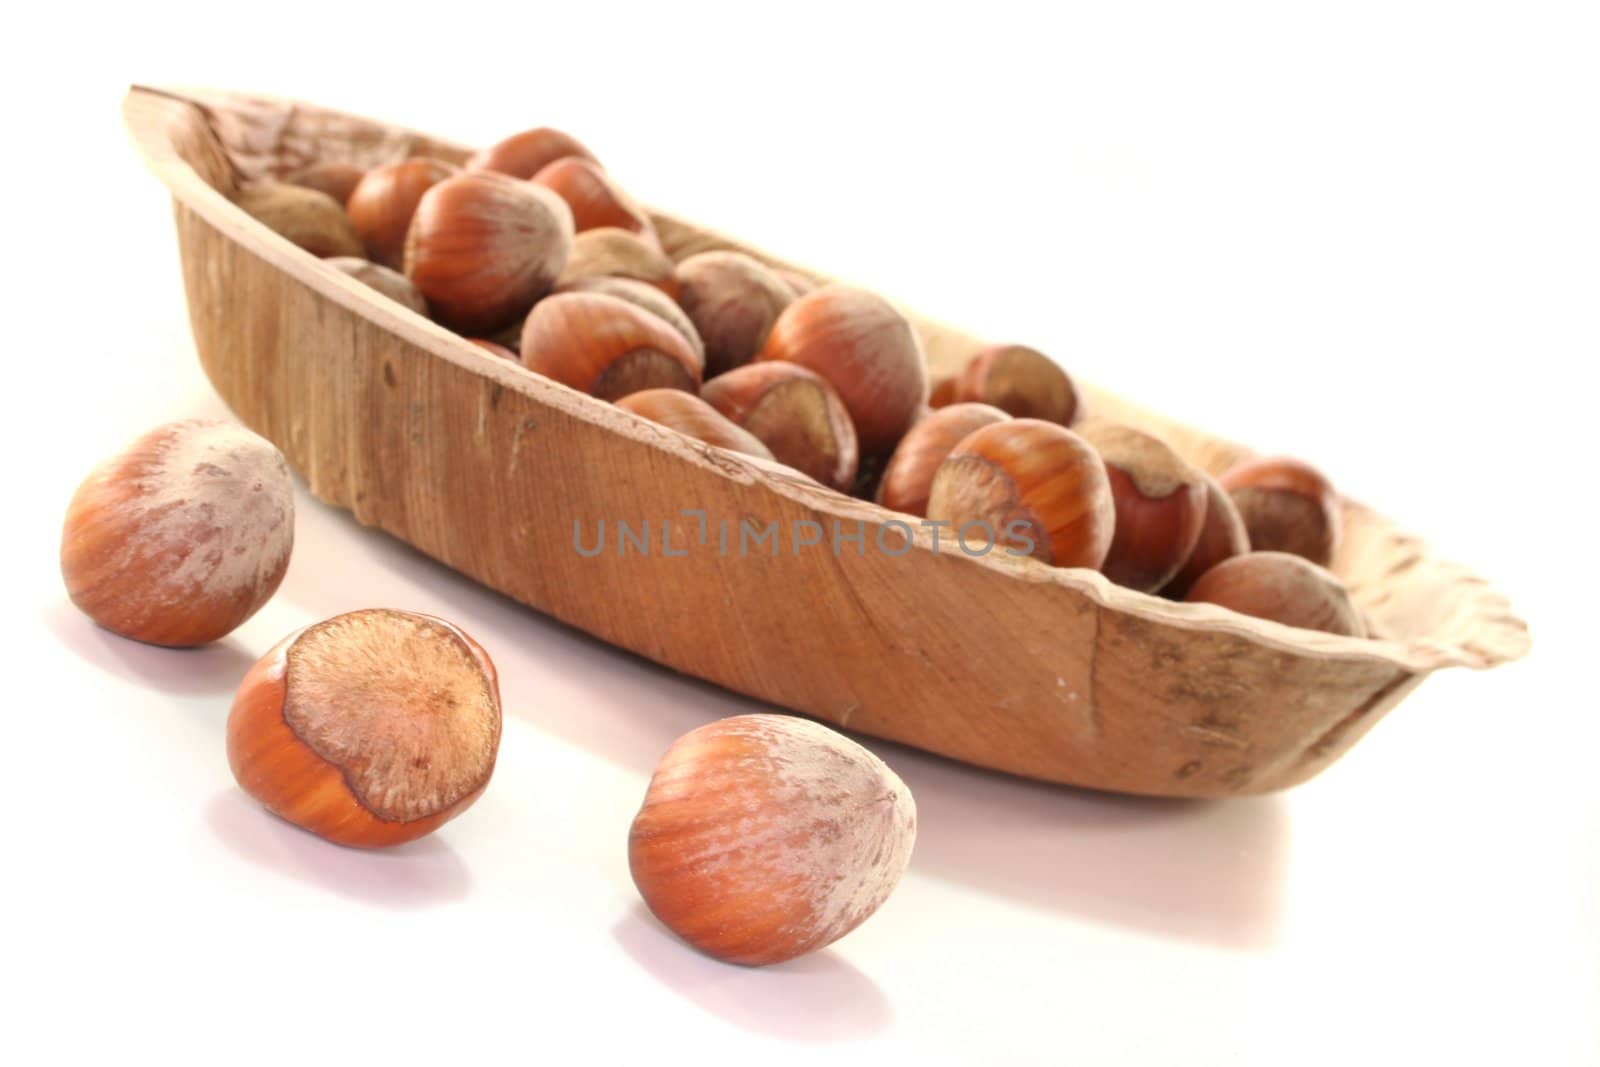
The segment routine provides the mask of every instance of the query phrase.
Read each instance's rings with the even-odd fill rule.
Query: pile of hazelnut
[[[820,484],[941,525],[952,533],[1056,566],[1093,569],[1135,591],[1221,605],[1257,618],[1349,636],[1366,636],[1365,622],[1329,566],[1339,536],[1339,502],[1327,479],[1303,462],[1274,458],[1245,464],[1214,480],[1155,437],[1132,427],[1084,417],[1073,382],[1051,359],[1023,345],[991,345],[974,354],[960,374],[931,385],[913,324],[887,301],[858,287],[822,285],[734,250],[701,252],[675,263],[663,250],[651,219],[576,138],[555,129],[536,128],[510,137],[457,165],[416,157],[366,170],[345,163],[322,163],[243,189],[238,203],[268,226],[395,300],[529,370],[712,445],[784,464]]]
[[[677,739],[662,757],[628,832],[627,860],[640,895],[662,923],[693,946],[721,960],[750,965],[772,964],[824,947],[869,918],[892,892],[909,862],[916,831],[916,806],[905,784],[874,754],[829,728],[794,716],[752,713],[707,724]],[[471,806],[488,786],[500,747],[502,715],[497,673],[487,651],[462,629],[437,617],[390,608],[345,613],[293,631],[245,672],[228,716],[222,748],[240,788],[277,816],[338,845],[373,849],[422,838]],[[237,426],[208,419],[160,425],[96,468],[74,493],[64,524],[59,562],[69,596],[95,622],[124,637],[174,649],[201,645],[224,638],[268,602],[285,576],[293,546],[293,487],[286,459],[269,442]]]
[[[650,220],[573,137],[537,128],[484,150],[464,167],[421,157],[368,170],[328,163],[241,190],[237,203],[273,230],[408,308],[539,374],[710,444],[784,464],[826,488],[872,498],[890,511],[948,524],[964,541],[973,527],[1048,565],[1094,569],[1132,590],[1215,604],[1289,625],[1360,636],[1364,623],[1338,580],[1327,570],[1339,537],[1339,503],[1326,479],[1305,464],[1283,459],[1247,463],[1213,480],[1152,435],[1110,421],[1083,420],[1072,380],[1047,357],[1023,345],[989,345],[932,390],[916,330],[888,301],[861,289],[813,283],[735,251],[704,252],[675,263],[662,251]],[[758,713],[710,723],[678,739],[659,762],[628,836],[628,865],[642,897],[665,926],[712,957],[753,965],[778,962],[832,943],[877,911],[907,867],[917,827],[908,789],[877,756],[828,728],[801,718]],[[467,809],[487,787],[500,749],[502,704],[490,655],[460,627],[429,615],[375,608],[339,615],[288,634],[245,674],[226,725],[225,753],[239,786],[277,816],[339,845],[383,848],[419,838]],[[286,460],[270,443],[232,424],[197,419],[158,426],[92,472],[75,493],[64,526],[60,562],[70,599],[97,623],[127,638],[175,648],[205,644],[229,634],[270,600],[286,573],[293,543],[293,489]]]

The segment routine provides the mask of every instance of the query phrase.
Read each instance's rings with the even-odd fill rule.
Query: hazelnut
[[[1245,524],[1253,549],[1290,552],[1326,568],[1332,561],[1340,540],[1341,524],[1339,499],[1328,479],[1310,465],[1296,459],[1277,457],[1248,461],[1225,472],[1218,481],[1231,496]]]
[[[575,157],[595,161],[594,155],[574,137],[559,130],[547,127],[540,127],[517,133],[479,152],[469,159],[466,165],[468,170],[484,170],[500,172],[521,179],[529,179],[550,164],[562,158]]]
[[[118,634],[148,643],[177,647],[201,645],[225,636],[254,614],[274,594],[287,568],[293,541],[293,488],[285,458],[269,442],[239,427],[207,420],[189,420],[157,427],[96,468],[76,490],[66,514],[60,552],[61,569],[70,600],[96,622]]]
[[[616,185],[596,162],[576,156],[568,156],[551,163],[539,171],[531,180],[557,193],[572,209],[576,231],[580,232],[602,227],[613,227],[629,231],[654,241],[655,233],[647,213]]]
[[[708,251],[691,256],[678,263],[679,301],[706,343],[706,375],[708,379],[749,362],[759,352],[779,314],[795,299],[792,288],[773,272],[749,255],[731,251]]]
[[[394,301],[425,317],[429,314],[426,302],[413,283],[401,273],[363,258],[342,256],[325,259],[327,264],[359,281]]]
[[[405,273],[420,290],[439,321],[466,335],[485,335],[511,323],[551,289],[568,256],[573,241],[571,212],[560,198],[545,189],[492,172],[470,172],[448,178],[428,189],[417,206],[405,246]]]
[[[553,295],[539,302],[526,318],[520,343],[521,362],[528,368],[575,389],[606,400],[614,400],[640,390],[662,388],[697,392],[700,382],[700,363],[681,335],[661,319],[622,299],[596,292],[570,292]]]
[[[890,458],[877,487],[876,499],[879,504],[896,511],[921,517],[926,517],[930,490],[937,469],[957,444],[977,429],[1011,419],[1004,411],[983,404],[965,403],[952,405],[924,416],[904,436]]]
[[[657,766],[629,836],[629,865],[635,884],[651,912],[675,934],[700,951],[723,961],[753,966],[781,962],[821,948],[844,936],[872,915],[887,900],[909,862],[916,831],[915,804],[908,789],[881,760],[857,744],[817,723],[783,715],[755,714],[728,718],[696,729],[675,741]]]
[[[235,203],[255,219],[301,248],[319,257],[364,255],[364,247],[342,207],[327,194],[304,187],[268,181],[245,186],[237,195]]]
[[[841,399],[827,381],[796,363],[768,362],[739,367],[704,384],[700,395],[721,414],[759,439],[779,462],[800,471],[821,484],[840,491],[848,491],[856,479],[859,458],[855,430]]]
[[[923,351],[909,321],[880,296],[858,289],[830,284],[794,301],[780,314],[756,359],[795,362],[827,379],[841,397],[855,422],[862,459],[890,452],[926,405],[928,386]]]
[[[1118,423],[1102,421],[1085,424],[1078,432],[1099,452],[1107,471],[1117,514],[1115,536],[1101,571],[1113,582],[1139,591],[1153,592],[1169,582],[1194,550],[1204,521],[1205,495],[1202,475],[1158,438]]]
[[[392,269],[402,269],[408,231],[421,198],[432,187],[458,173],[460,168],[441,160],[420,157],[377,167],[366,173],[345,202],[349,218],[364,243],[368,258]]]
[[[579,232],[572,243],[571,254],[558,280],[558,285],[567,286],[581,278],[593,276],[617,276],[634,279],[653,286],[675,300],[678,294],[678,286],[672,262],[653,242],[629,231],[613,227],[603,227]]]
[[[705,354],[703,341],[691,320],[681,307],[658,288],[632,278],[602,275],[596,275],[575,279],[557,287],[557,292],[598,292],[624,300],[652,313],[666,322],[681,334],[703,366]]]
[[[1068,426],[1072,424],[1079,408],[1076,391],[1068,375],[1047,357],[1032,348],[1014,345],[990,345],[976,353],[949,387],[948,403],[975,402],[989,404],[1017,417],[1037,418]]]
[[[1250,616],[1292,626],[1346,636],[1365,637],[1367,628],[1344,586],[1332,573],[1300,556],[1276,551],[1252,551],[1223,561],[1203,574],[1188,592],[1186,601],[1216,604]]]
[[[1174,599],[1182,599],[1198,578],[1222,561],[1249,552],[1251,547],[1245,526],[1231,498],[1215,479],[1201,472],[1205,493],[1205,511],[1200,533],[1194,549],[1176,575],[1161,590],[1162,595]]]
[[[282,181],[287,184],[313,189],[326,194],[342,205],[346,203],[354,189],[366,172],[364,168],[352,163],[328,161],[309,164],[297,169],[284,176]]]
[[[926,512],[931,520],[948,522],[963,542],[971,541],[965,529],[969,524],[985,524],[994,542],[1054,566],[1100,568],[1112,543],[1116,517],[1111,489],[1105,467],[1094,448],[1067,428],[1040,420],[1014,419],[984,425],[960,440],[934,474]]]
[[[720,414],[703,400],[691,393],[669,388],[653,388],[630,393],[614,401],[617,407],[705,443],[735,452],[768,460],[774,459],[773,453],[758,439]]]
[[[928,404],[930,408],[937,410],[955,403],[955,392],[958,376],[950,374],[942,374],[932,379]]]
[[[252,667],[239,688],[226,725],[228,764],[242,789],[277,816],[341,846],[388,847],[424,836],[469,807],[485,789],[494,767],[501,733],[501,713],[495,669],[485,651],[461,630],[439,618],[381,608],[343,614],[291,634]]]

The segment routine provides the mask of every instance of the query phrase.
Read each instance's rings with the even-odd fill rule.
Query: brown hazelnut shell
[[[538,127],[514,134],[474,154],[467,162],[466,169],[495,171],[520,179],[530,179],[541,170],[562,158],[575,157],[597,162],[592,152],[572,135],[551,127]]]
[[[1348,636],[1365,637],[1367,631],[1361,615],[1342,583],[1329,571],[1294,554],[1272,551],[1253,551],[1222,561],[1202,575],[1185,596],[1186,601],[1216,604],[1250,616],[1301,628]]]
[[[1012,419],[980,427],[959,442],[935,472],[927,507],[928,519],[948,522],[958,536],[966,523],[985,521],[995,535],[995,544],[1026,551],[1034,558],[1056,566],[1099,569],[1111,546],[1116,519],[1111,489],[1105,467],[1093,447],[1068,429],[1042,420]],[[1020,537],[1007,532],[1012,523],[1022,523]]]
[[[158,426],[100,465],[79,486],[67,508],[60,548],[60,566],[69,597],[78,608],[107,630],[147,643],[175,647],[203,645],[227,635],[258,611],[274,594],[287,570],[293,544],[293,486],[287,463],[274,445],[239,427],[211,420],[187,420]]]
[[[576,232],[581,232],[602,227],[612,227],[630,231],[655,243],[655,232],[647,213],[619,188],[596,162],[576,156],[568,156],[549,163],[530,180],[550,189],[562,198],[572,210]]]
[[[254,664],[239,687],[226,725],[226,745],[230,769],[243,790],[279,817],[336,844],[365,848],[389,847],[424,836],[470,807],[484,791],[492,774],[501,731],[497,672],[484,649],[459,628],[433,616],[381,609],[348,613],[292,633]],[[305,721],[318,720],[319,729],[301,733],[290,723],[291,687],[303,673],[341,669],[340,665],[297,668],[295,658],[301,641],[329,626],[358,627],[378,616],[426,629],[440,639],[458,641],[478,671],[492,710],[487,760],[480,748],[463,774],[470,780],[452,789],[457,795],[412,816],[382,809],[407,799],[404,787],[431,773],[450,773],[425,762],[459,756],[449,745],[411,754],[410,765],[374,764],[383,750],[376,739],[340,738],[354,753],[338,754],[325,740],[340,731],[349,703],[334,702],[305,709]],[[348,670],[358,681],[347,684],[343,702],[362,699],[361,672],[374,670],[373,657],[360,648],[317,650],[321,661],[348,656]],[[403,700],[423,704],[451,696],[448,684],[431,685],[427,676],[419,674],[418,684],[408,687]],[[400,720],[408,709],[390,705],[370,721]],[[415,662],[377,665],[377,669],[401,673],[427,668]]]
[[[1287,457],[1265,457],[1234,466],[1219,478],[1220,485],[1229,492],[1246,526],[1254,550],[1291,552],[1324,567],[1331,565],[1341,537],[1341,513],[1338,497],[1327,477],[1308,463]]]
[[[706,344],[706,377],[710,379],[750,361],[760,351],[780,313],[796,299],[791,287],[766,266],[750,256],[736,251],[716,250],[688,256],[676,267],[680,302]]]
[[[235,203],[258,221],[304,250],[318,257],[348,256],[365,256],[365,249],[343,208],[327,194],[305,187],[269,181],[247,185],[236,194]]]
[[[1116,511],[1116,533],[1101,571],[1113,582],[1142,592],[1153,592],[1170,582],[1193,551],[1203,526],[1206,502],[1203,476],[1160,439],[1119,423],[1099,421],[1085,424],[1079,432],[1099,452],[1108,472]]]
[[[701,372],[699,361],[681,334],[655,315],[616,297],[597,292],[568,292],[555,294],[539,302],[525,319],[520,345],[521,362],[531,370],[601,399],[615,400],[640,390],[662,388],[698,392]]]
[[[859,452],[854,427],[841,399],[824,378],[794,363],[767,362],[742,366],[711,380],[702,387],[701,397],[721,414],[759,439],[777,461],[805,474],[821,484],[842,492],[850,490],[858,472]]]
[[[930,412],[913,425],[893,452],[878,484],[875,498],[878,503],[893,510],[921,517],[926,516],[929,495],[936,470],[957,444],[977,429],[1012,418],[1007,413],[984,404],[956,404]]]
[[[799,364],[827,379],[843,400],[855,424],[863,460],[890,452],[926,406],[928,387],[927,372],[921,345],[909,321],[887,301],[866,290],[829,284],[795,300],[779,315],[756,359],[782,360]]]
[[[424,194],[436,184],[459,173],[460,168],[446,161],[425,157],[418,157],[380,166],[366,172],[345,201],[346,210],[354,228],[364,243],[367,258],[391,269],[403,269],[406,241],[412,219]]]
[[[1250,551],[1251,547],[1245,525],[1229,495],[1214,478],[1202,472],[1206,498],[1205,514],[1196,546],[1176,575],[1161,590],[1161,595],[1174,599],[1182,599],[1201,575],[1223,561]]]
[[[650,911],[681,939],[715,959],[751,966],[774,964],[825,947],[859,926],[888,899],[909,861],[916,837],[916,807],[909,790],[892,771],[866,749],[819,724],[790,716],[760,714],[730,717],[701,727],[676,740],[661,759],[629,832],[629,872]]]
[[[681,307],[658,288],[632,278],[606,275],[592,275],[571,280],[557,287],[557,292],[598,292],[625,300],[661,318],[681,334],[704,366],[705,344],[691,320]]]
[[[351,194],[366,172],[366,168],[348,162],[329,161],[309,164],[288,173],[281,179],[284,183],[312,189],[325,193],[341,205],[346,204]]]
[[[988,404],[1016,417],[1036,418],[1066,426],[1072,425],[1079,411],[1077,391],[1067,373],[1042,353],[1023,345],[998,344],[985,347],[974,355],[949,387],[948,403],[974,402]]]
[[[571,254],[556,284],[565,287],[582,278],[592,276],[616,276],[634,279],[656,287],[670,298],[677,300],[678,286],[672,261],[651,241],[632,232],[614,227],[601,227],[578,233],[573,241]]]
[[[405,245],[405,273],[419,289],[439,322],[467,336],[485,336],[515,321],[552,288],[570,252],[573,239],[571,214],[565,203],[548,190],[492,172],[460,173],[427,189],[417,207]]]

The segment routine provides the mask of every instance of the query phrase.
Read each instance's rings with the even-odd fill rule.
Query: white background
[[[1595,652],[1594,362],[1600,353],[1600,43],[1589,4],[1423,2],[969,5],[952,14],[866,5],[497,5],[457,3],[359,14],[346,4],[120,5],[116,11],[8,14],[5,61],[5,541],[4,875],[0,875],[0,1058],[15,1062],[152,1054],[174,1062],[573,1062],[1580,1063],[1600,1054],[1600,820]],[[908,878],[877,917],[828,952],[762,973],[721,966],[682,948],[643,914],[625,870],[625,833],[656,757],[679,732],[756,706],[605,647],[478,588],[300,494],[296,554],[280,596],[231,638],[203,652],[156,651],[100,633],[66,603],[55,569],[61,511],[88,466],[155,422],[223,410],[198,371],[187,329],[167,200],[127,147],[116,108],[128,80],[245,88],[319,101],[478,143],[533,123],[573,129],[643,198],[982,332],[1041,345],[1081,376],[1256,446],[1314,457],[1346,488],[1488,575],[1533,623],[1533,656],[1499,671],[1435,677],[1340,764],[1292,794],[1206,805],[1118,799],[1009,779],[875,743],[917,795],[922,831]],[[477,807],[430,839],[381,856],[338,850],[271,820],[235,790],[224,760],[221,726],[245,666],[296,625],[372,604],[438,612],[471,630],[499,662],[508,717],[498,774]]]

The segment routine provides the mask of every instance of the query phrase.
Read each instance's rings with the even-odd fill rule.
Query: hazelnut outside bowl
[[[428,615],[380,609],[346,613],[293,633],[255,664],[240,684],[226,727],[228,762],[241,788],[273,813],[334,843],[357,847],[385,847],[422,837],[469,807],[486,788],[495,763],[502,727],[496,672],[484,649],[455,626]]]
[[[629,834],[629,870],[649,909],[673,932],[700,951],[724,961],[754,966],[773,964],[825,947],[859,926],[887,900],[909,862],[916,834],[916,808],[909,790],[883,762],[860,745],[819,724],[791,716],[756,714],[727,718],[692,731],[675,741],[659,762]]]
[[[188,420],[158,426],[97,467],[78,488],[67,510],[59,559],[69,598],[86,614],[111,631],[147,643],[179,647],[201,645],[224,637],[254,614],[274,594],[286,571],[293,543],[293,487],[285,457],[267,441],[239,427],[212,420]]]

